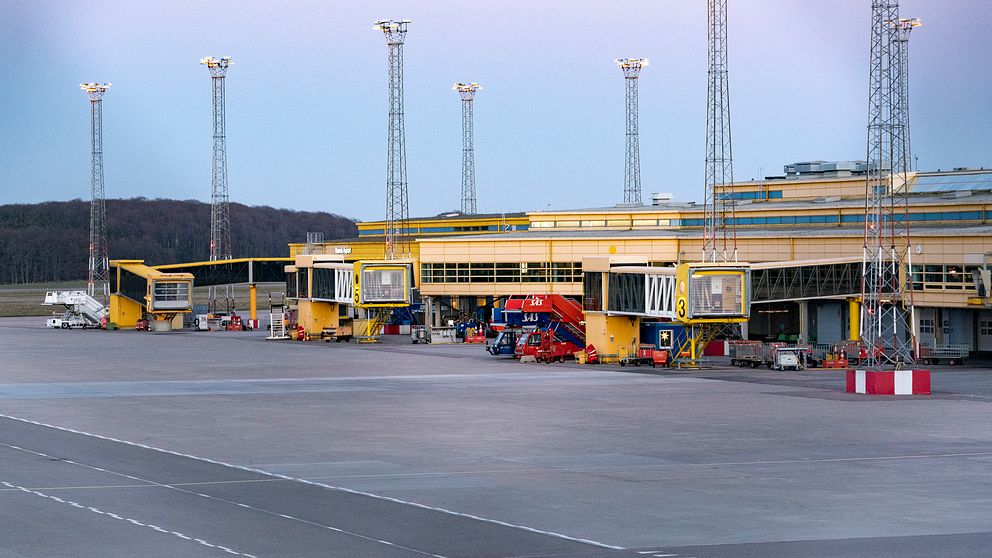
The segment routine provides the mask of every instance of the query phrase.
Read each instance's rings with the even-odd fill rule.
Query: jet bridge
[[[183,263],[154,266],[158,270],[176,273],[189,273],[194,276],[197,286],[202,287],[242,284],[247,284],[249,288],[249,317],[252,327],[258,327],[257,308],[257,283],[283,283],[285,279],[284,270],[285,265],[293,260],[287,257],[273,257],[271,258],[241,258]],[[225,304],[232,309],[235,301],[229,299]]]
[[[386,319],[394,308],[409,307],[412,298],[413,264],[410,260],[344,262],[340,255],[297,255],[291,265],[285,266],[286,296],[296,308],[296,323],[310,336],[356,337],[361,341],[373,342],[379,338]],[[354,327],[351,308],[358,308],[365,317]]]
[[[751,292],[751,272],[749,263],[686,263],[671,267],[656,267],[629,261],[615,266],[612,258],[588,258],[583,261],[584,283],[583,288],[587,338],[602,354],[632,353],[638,347],[641,318],[653,318],[681,324],[688,332],[684,346],[679,347],[674,356],[687,365],[697,366],[705,345],[727,326],[747,322],[750,316]]]
[[[752,300],[754,304],[824,299],[847,299],[861,296],[862,262],[861,258],[835,258],[829,259],[782,261],[757,263],[751,264],[752,276]]]

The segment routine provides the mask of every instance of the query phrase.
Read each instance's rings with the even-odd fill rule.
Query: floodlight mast
[[[374,23],[376,29],[382,31],[386,39],[388,54],[388,77],[389,109],[387,151],[385,248],[385,259],[394,259],[406,257],[410,254],[409,239],[404,230],[409,218],[406,164],[403,89],[403,48],[409,20],[379,20]]]
[[[638,113],[638,80],[640,71],[649,65],[649,60],[645,58],[627,58],[614,60],[624,75],[626,86],[626,139],[624,193],[624,204],[642,204],[640,176]]]
[[[225,83],[226,73],[232,62],[230,57],[225,56],[220,58],[206,57],[200,59],[200,64],[207,66],[212,79],[213,143],[211,197],[210,261],[227,260],[233,257],[230,216],[229,197],[226,152],[226,96]],[[218,311],[218,289],[212,286],[208,292],[208,307],[211,312]],[[231,285],[225,286],[224,300],[228,311],[232,311],[233,301],[233,293]]]
[[[922,26],[922,20],[918,18],[902,18],[889,24],[896,28],[895,40],[899,58],[898,67],[898,82],[901,93],[901,100],[900,115],[903,128],[905,132],[905,155],[908,161],[912,160],[909,111],[909,41],[911,32],[914,28]],[[912,171],[912,164],[907,165]]]
[[[474,99],[475,93],[482,88],[478,83],[454,83],[452,89],[458,92],[462,103],[462,129],[463,147],[462,170],[461,213],[470,215],[477,213],[474,149]]]
[[[735,208],[733,198],[733,157],[732,153],[727,44],[727,0],[708,0],[708,73],[705,192],[704,209],[703,261],[737,261]]]
[[[867,159],[865,199],[864,249],[862,275],[862,308],[860,319],[860,335],[864,353],[861,363],[867,368],[913,363],[916,351],[912,295],[908,207],[909,154],[908,149],[908,85],[906,81],[906,41],[910,30],[917,25],[911,20],[900,20],[898,0],[873,0],[870,63]]]
[[[91,296],[102,301],[105,306],[109,304],[110,285],[109,280],[109,254],[107,234],[102,141],[102,99],[105,92],[111,87],[110,83],[89,82],[80,84],[80,89],[87,93],[90,101],[91,115],[91,194],[87,292]]]

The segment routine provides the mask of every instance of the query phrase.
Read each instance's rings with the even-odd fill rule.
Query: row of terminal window
[[[581,262],[512,262],[508,263],[421,263],[421,283],[504,283],[551,282],[578,282],[582,280]]]
[[[406,235],[448,233],[471,232],[493,232],[516,231],[527,230],[529,225],[523,224],[517,224],[513,225],[487,225],[465,226],[427,227],[417,227],[403,228],[399,230],[399,234]],[[359,231],[359,236],[380,236],[385,234],[384,229],[367,229]]]
[[[754,200],[775,199],[779,199],[783,198],[783,192],[780,190],[773,190],[767,192],[763,191],[741,192],[734,192],[720,195],[719,198],[726,200]]]
[[[520,263],[421,263],[421,283],[512,283],[545,282],[575,283],[584,281],[580,262],[524,262]],[[919,291],[946,290],[976,291],[973,273],[980,266],[948,265],[912,265],[912,288]],[[589,304],[599,308],[586,307],[588,311],[603,307],[597,293],[601,292],[602,278],[596,274],[587,274],[584,289]],[[638,305],[643,301],[632,301],[632,305]],[[620,306],[627,306],[619,301],[613,301]],[[661,266],[663,262],[651,262]]]
[[[537,221],[531,225],[535,228],[629,227],[669,226],[678,227],[701,227],[704,223],[704,219],[664,219],[596,220]],[[762,217],[739,217],[727,219],[727,224],[746,226],[751,225],[829,224],[864,223],[864,214],[845,215],[827,214],[824,215],[774,216]],[[926,212],[909,214],[909,222],[958,221],[980,221],[986,218],[981,211],[962,211],[958,212]],[[895,222],[903,222],[903,216],[896,214]]]
[[[913,290],[948,290],[977,291],[973,273],[981,267],[972,265],[967,266],[959,265],[912,265],[912,282]]]
[[[858,223],[864,223],[864,214],[854,214],[850,215],[841,215],[839,221],[837,215],[780,216],[770,217],[742,217],[727,219],[727,224],[748,225],[817,224]],[[981,211],[967,211],[963,212],[937,212],[909,213],[909,222],[944,221],[979,221],[984,219]],[[703,226],[703,219],[684,219],[680,221],[673,220],[674,224],[684,226]],[[895,222],[900,223],[904,221],[903,215],[896,214]]]

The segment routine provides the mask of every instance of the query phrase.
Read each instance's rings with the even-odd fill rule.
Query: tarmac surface
[[[266,341],[262,332],[155,333],[45,330],[42,318],[0,320],[0,556],[102,556],[595,557],[988,556],[992,539],[992,369],[934,367],[932,397],[870,397],[845,394],[840,371],[781,372],[728,368],[694,372],[555,364],[524,365],[490,357],[478,346],[412,345],[398,338],[379,346]]]

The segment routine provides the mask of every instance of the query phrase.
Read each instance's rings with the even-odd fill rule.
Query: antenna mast
[[[641,69],[649,65],[649,60],[645,58],[640,59],[629,58],[625,59],[616,59],[615,62],[624,74],[626,86],[626,151],[624,189],[624,203],[640,205],[642,201],[641,193],[638,124],[638,79]]]
[[[482,87],[477,83],[454,83],[452,89],[459,93],[462,103],[462,129],[463,147],[462,170],[461,213],[470,215],[477,213],[474,152],[474,113],[473,106],[475,93]]]
[[[102,142],[102,97],[111,85],[111,83],[80,83],[80,88],[87,93],[90,100],[91,116],[91,196],[87,293],[94,298],[99,297],[105,306],[109,304],[109,255],[107,235]]]

